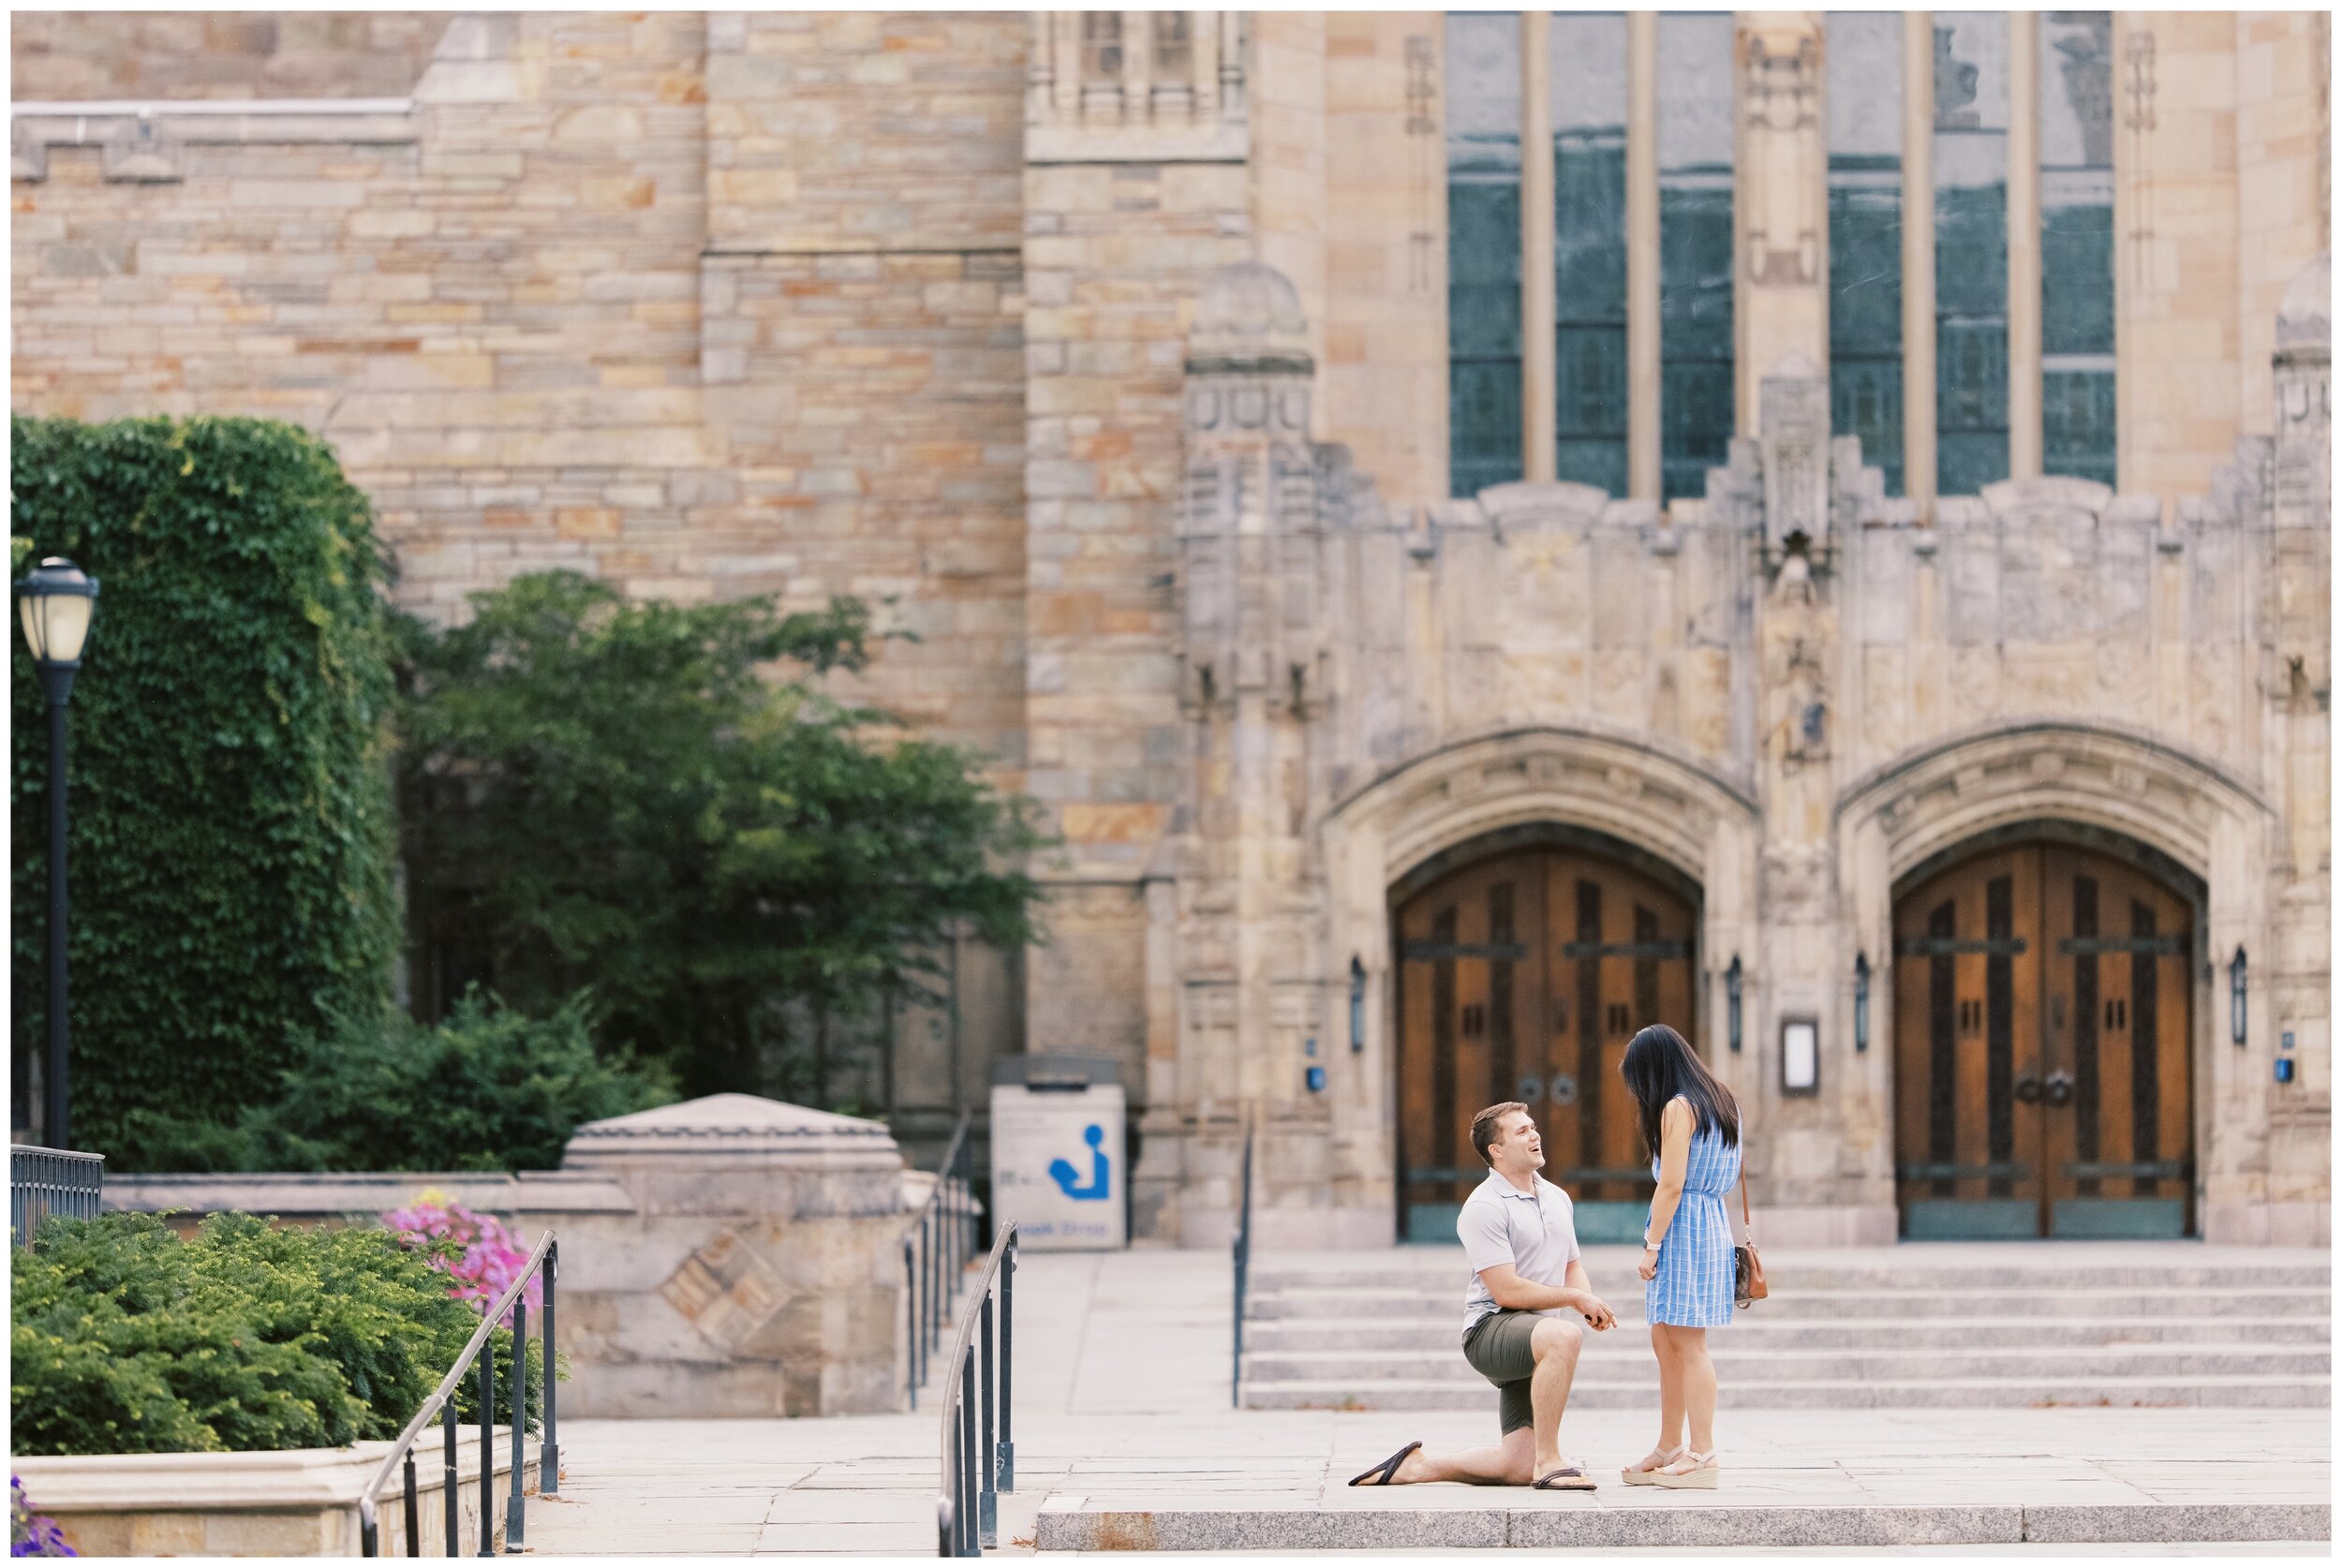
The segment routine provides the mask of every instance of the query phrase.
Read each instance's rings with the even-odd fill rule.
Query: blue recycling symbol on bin
[[[1091,1176],[1087,1184],[1080,1183],[1078,1170],[1073,1162],[1061,1158],[1053,1160],[1048,1167],[1049,1175],[1067,1197],[1083,1201],[1104,1200],[1108,1196],[1110,1160],[1102,1147],[1104,1133],[1102,1125],[1092,1123],[1085,1129],[1083,1138],[1091,1149]]]

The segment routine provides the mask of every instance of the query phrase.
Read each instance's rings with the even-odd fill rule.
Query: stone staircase
[[[1771,1296],[1710,1339],[1724,1406],[1739,1408],[1831,1408],[2112,1406],[2324,1407],[2330,1404],[2330,1267],[2323,1253],[2251,1254],[2175,1243],[2162,1247],[2049,1244],[1962,1248],[1919,1245],[1860,1253],[1767,1251]],[[1242,1404],[1251,1409],[1493,1410],[1494,1392],[1464,1364],[1459,1346],[1466,1268],[1460,1249],[1423,1247],[1379,1253],[1256,1259],[1248,1305]],[[1621,1319],[1616,1330],[1588,1338],[1570,1398],[1573,1409],[1639,1408],[1655,1400],[1656,1382],[1631,1250],[1588,1249],[1590,1275]]]

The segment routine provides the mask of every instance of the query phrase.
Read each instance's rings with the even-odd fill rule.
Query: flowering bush
[[[381,1214],[381,1223],[409,1246],[428,1251],[437,1265],[450,1274],[455,1282],[450,1294],[482,1313],[510,1288],[526,1266],[531,1252],[496,1217],[477,1214],[447,1193],[435,1189],[422,1191],[409,1206]],[[522,1298],[532,1309],[541,1303],[541,1280],[530,1278]],[[509,1312],[502,1326],[511,1326]]]
[[[78,1555],[66,1543],[59,1528],[52,1518],[33,1514],[20,1478],[11,1475],[12,1557],[74,1557]]]

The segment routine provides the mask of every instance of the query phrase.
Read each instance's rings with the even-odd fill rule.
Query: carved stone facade
[[[16,32],[14,405],[22,413],[251,412],[302,421],[331,437],[401,552],[408,601],[437,614],[520,570],[571,564],[649,595],[869,595],[919,641],[888,643],[863,679],[867,694],[985,752],[1064,840],[1042,861],[1053,941],[1013,964],[967,954],[949,1016],[912,1019],[898,1043],[897,1123],[910,1143],[981,1100],[988,1055],[1021,1048],[1119,1055],[1133,1096],[1136,1234],[1200,1245],[1226,1236],[1245,1119],[1261,1126],[1262,1235],[1309,1245],[1387,1242],[1397,1204],[1392,889],[1510,833],[1598,832],[1698,890],[1697,1034],[1762,1128],[1750,1172],[1774,1241],[1884,1242],[1896,1234],[1893,1010],[1874,998],[1866,1050],[1851,1045],[1858,958],[1885,981],[1898,889],[1996,834],[2053,827],[2137,845],[2200,891],[2192,1046],[2197,1226],[2215,1239],[2322,1237],[2328,1199],[2330,349],[2322,16],[2124,14],[2113,86],[2122,491],[2066,478],[1903,499],[1831,423],[1824,30],[1813,13],[1742,13],[1735,58],[1734,442],[1700,496],[1666,503],[1548,482],[1449,499],[1440,13],[459,15],[401,93],[363,27],[233,32]],[[1816,1021],[1816,1091],[1783,1093],[1779,1023]],[[2225,954],[2251,956],[2246,1041],[2231,1043]],[[1743,1048],[1719,1050],[1736,959]],[[335,40],[369,60],[336,78],[319,54]],[[232,55],[209,73],[178,61],[189,47]],[[88,103],[103,81],[155,101]]]

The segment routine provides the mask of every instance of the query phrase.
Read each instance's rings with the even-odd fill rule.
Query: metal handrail
[[[971,1299],[960,1314],[949,1363],[958,1375],[948,1379],[941,1413],[941,1473],[938,1497],[939,1557],[975,1557],[997,1543],[997,1493],[1014,1491],[1014,1446],[1012,1434],[1013,1294],[1017,1228],[1014,1220],[1001,1225]],[[996,1335],[993,1305],[996,1293],[1001,1303]],[[978,1502],[974,1510],[964,1505],[972,1495]]]
[[[935,1182],[903,1240],[907,1306],[907,1377],[909,1407],[915,1413],[919,1389],[925,1383],[932,1357],[939,1347],[957,1294],[952,1287],[963,1271],[972,1242],[966,1233],[973,1217],[972,1193],[966,1172],[971,1115],[963,1111],[938,1166]]]
[[[1254,1130],[1249,1116],[1245,1126],[1239,1204],[1232,1249],[1234,1268],[1231,1406],[1239,1407],[1252,1226]]]
[[[42,1222],[52,1215],[85,1220],[96,1218],[101,1209],[105,1156],[82,1151],[62,1150],[29,1145],[11,1145],[10,1193],[12,1243],[27,1247]]]
[[[544,1436],[541,1450],[540,1498],[558,1496],[557,1402],[556,1355],[557,1244],[554,1232],[546,1231],[514,1281],[485,1313],[457,1361],[407,1425],[359,1499],[363,1556],[380,1556],[377,1501],[395,1468],[403,1465],[406,1556],[421,1556],[418,1486],[411,1446],[434,1415],[445,1412],[442,1499],[446,1555],[459,1556],[458,1428],[452,1394],[498,1324],[510,1313],[513,1322],[514,1389],[512,1401],[511,1489],[507,1509],[506,1554],[518,1554],[523,1547],[527,1325],[527,1306],[522,1294],[532,1277],[543,1280]],[[495,1510],[493,1447],[495,1391],[494,1355],[480,1360],[481,1525],[477,1556],[493,1556]]]

